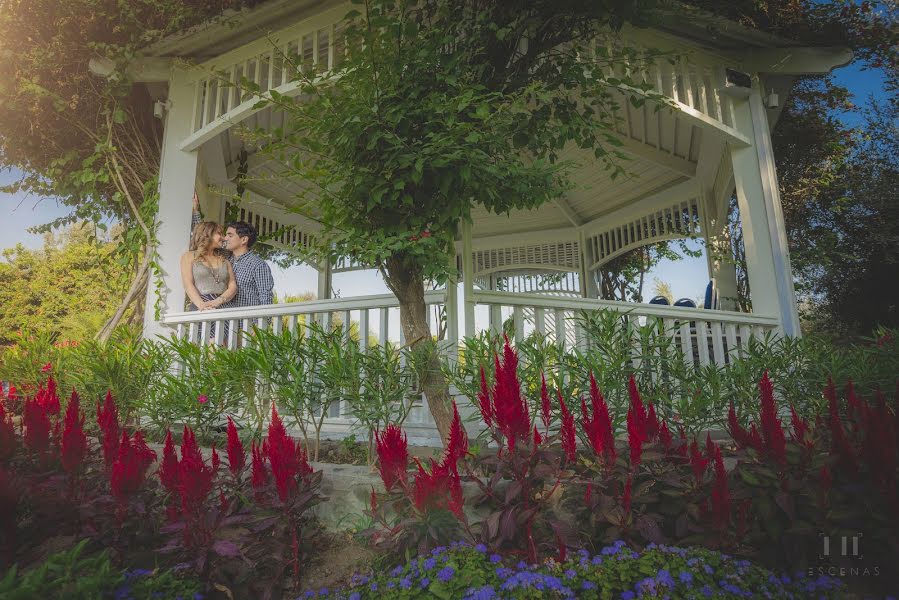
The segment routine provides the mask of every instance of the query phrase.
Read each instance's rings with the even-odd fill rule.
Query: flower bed
[[[716,443],[710,435],[690,436],[643,399],[633,377],[628,383],[629,402],[625,416],[615,414],[592,376],[582,396],[568,397],[541,378],[536,399],[529,399],[518,374],[518,356],[507,342],[491,373],[481,369],[476,402],[488,438],[470,442],[457,409],[444,455],[426,462],[411,457],[402,428],[390,424],[375,435],[382,489],[371,489],[365,538],[388,556],[424,556],[452,540],[464,539],[512,562],[489,569],[458,592],[499,593],[509,581],[546,585],[572,570],[571,584],[607,585],[623,594],[640,592],[639,581],[666,572],[676,586],[691,583],[763,590],[755,579],[771,575],[740,562],[732,570],[746,580],[708,579],[678,562],[685,551],[666,546],[701,546],[779,569],[800,570],[845,566],[852,556],[820,561],[820,535],[862,534],[865,555],[882,562],[879,590],[897,589],[888,565],[897,561],[899,430],[894,401],[879,393],[866,400],[848,383],[841,396],[831,383],[822,396],[827,412],[806,420],[792,407],[778,407],[767,373],[759,383],[756,416],[750,421],[732,406],[727,424],[734,442]],[[308,464],[303,444],[291,438],[273,405],[264,439],[242,440],[230,419],[225,446],[204,456],[194,431],[185,426],[177,449],[175,435],[169,430],[160,457],[147,445],[142,432],[129,427],[110,393],[95,409],[99,443],[94,445],[77,392],[66,401],[59,394],[50,368],[32,396],[13,395],[0,405],[0,564],[37,563],[43,556],[42,542],[60,533],[90,540],[91,549],[109,549],[116,564],[142,568],[185,563],[204,586],[223,585],[246,596],[300,590],[321,529],[308,510],[321,501],[321,475]],[[634,580],[608,568],[579,571],[583,559],[602,554],[616,539],[645,552],[635,557],[616,546],[642,577]],[[477,549],[459,547],[446,560],[485,560]],[[428,574],[429,583],[447,584],[459,570],[448,561],[449,570]],[[627,424],[627,445],[617,443],[615,418]],[[730,559],[704,553],[704,563],[724,569]],[[564,563],[566,567],[514,568],[520,560],[527,564]],[[378,578],[373,583],[402,587],[402,579]],[[465,481],[476,493],[463,495]],[[496,451],[479,451],[487,441]]]
[[[491,554],[484,544],[472,547],[464,543],[453,543],[450,548],[439,547],[390,571],[373,577],[357,576],[353,585],[345,589],[308,591],[305,598],[322,597],[355,600],[389,598],[405,599],[424,598],[452,598],[473,600],[535,598],[664,598],[836,598],[844,597],[845,591],[840,581],[823,576],[816,578],[777,576],[744,560],[739,560],[713,551],[652,545],[638,553],[629,549],[622,540],[592,556],[584,549],[561,563],[552,561],[542,564],[510,563],[498,554]]]

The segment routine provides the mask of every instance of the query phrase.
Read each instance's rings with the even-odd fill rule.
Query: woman
[[[203,222],[195,225],[191,239],[190,250],[181,257],[181,274],[186,293],[191,302],[189,309],[203,311],[219,308],[237,294],[237,287],[233,270],[229,261],[220,255],[222,236],[222,229],[219,224],[212,222]]]

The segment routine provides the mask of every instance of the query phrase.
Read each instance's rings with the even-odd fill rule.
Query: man
[[[274,283],[270,268],[267,263],[251,250],[257,239],[257,232],[253,226],[241,221],[228,224],[223,246],[230,252],[229,260],[233,268],[238,289],[236,296],[221,308],[231,308],[272,304]],[[196,192],[193,198],[193,226],[202,221]]]
[[[238,291],[235,297],[222,307],[230,308],[272,304],[274,283],[270,268],[267,263],[251,250],[257,239],[257,232],[253,226],[240,220],[227,226],[224,244],[226,249],[231,252],[230,261],[234,270]]]

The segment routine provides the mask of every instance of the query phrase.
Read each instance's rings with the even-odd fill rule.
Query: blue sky
[[[16,194],[0,193],[0,220],[3,224],[4,235],[0,241],[0,248],[11,247],[21,243],[29,247],[38,247],[43,243],[40,235],[29,233],[26,229],[68,214],[68,209],[60,206],[52,199]],[[705,256],[697,258],[685,258],[679,261],[664,261],[647,276],[644,296],[648,299],[653,295],[652,284],[655,277],[671,284],[674,295],[678,298],[683,297],[697,298],[703,293],[708,276]],[[863,71],[859,65],[850,65],[834,72],[838,83],[847,87],[855,96],[854,102],[859,105],[864,104],[870,95],[883,96],[884,79],[879,71]],[[387,292],[386,288],[377,273],[357,272],[334,276],[334,286],[341,297]],[[316,272],[309,267],[296,267],[286,270],[275,267],[276,292],[281,296],[288,294],[298,294],[316,290]],[[6,171],[0,174],[0,185],[14,181],[15,172]],[[843,116],[847,123],[854,125],[859,122],[859,115],[850,113]],[[691,244],[695,248],[700,248],[699,244]]]

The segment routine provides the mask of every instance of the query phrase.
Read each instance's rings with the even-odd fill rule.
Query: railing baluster
[[[545,317],[545,309],[540,307],[535,308],[534,319],[535,331],[542,336],[546,336]]]
[[[231,350],[236,350],[238,341],[237,339],[238,335],[237,320],[232,319],[228,321],[229,328],[228,335],[228,348]]]
[[[380,308],[379,332],[379,336],[378,340],[380,345],[386,346],[388,339],[388,308]]]
[[[176,338],[179,340],[183,339],[184,331],[184,324],[180,322],[177,326],[176,333]]]
[[[290,333],[295,335],[297,330],[298,320],[298,315],[293,315],[289,316],[288,323],[288,329]]]
[[[369,309],[362,308],[360,312],[359,337],[360,349],[364,352],[368,350],[369,342],[368,338],[369,322]]]
[[[515,306],[513,309],[514,333],[515,341],[518,344],[524,340],[524,318],[522,306]]]
[[[691,366],[695,365],[695,362],[693,354],[693,346],[691,324],[689,321],[680,321],[681,346],[684,353],[684,357],[686,364]]]
[[[347,310],[343,312],[343,333],[345,341],[349,341],[350,337],[351,327],[351,312]]]
[[[222,346],[224,339],[224,331],[225,327],[223,321],[217,321],[213,323],[215,324],[214,342],[216,346]]]
[[[566,347],[566,330],[565,315],[563,309],[555,309],[554,312],[555,325],[556,343],[559,348],[564,350]]]
[[[733,323],[726,323],[725,328],[726,336],[728,347],[727,353],[731,362],[739,357],[739,352],[737,344],[737,334],[736,325]]]
[[[714,364],[720,367],[725,365],[725,356],[722,337],[722,331],[721,324],[716,321],[711,323],[711,330]]]
[[[491,304],[489,308],[489,325],[491,333],[495,334],[499,334],[503,332],[502,324],[503,326],[502,317],[502,306],[498,304]]]
[[[699,364],[704,367],[709,364],[708,332],[707,322],[701,320],[696,322],[696,342],[698,346]]]

